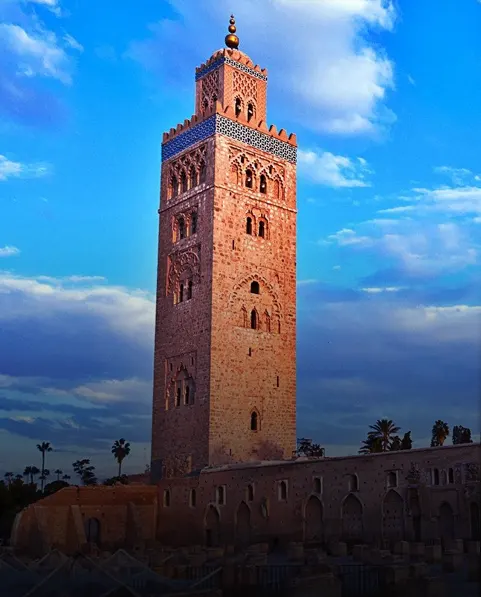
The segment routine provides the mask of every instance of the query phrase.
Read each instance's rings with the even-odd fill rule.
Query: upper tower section
[[[239,50],[239,39],[236,34],[235,18],[231,16],[229,28],[229,34],[225,37],[226,48],[216,51],[207,62],[196,69],[196,97],[195,114],[199,115],[214,107],[218,100],[224,109],[228,106],[234,107],[236,116],[243,116],[247,122],[257,123],[266,120],[267,71],[254,64],[248,56]]]

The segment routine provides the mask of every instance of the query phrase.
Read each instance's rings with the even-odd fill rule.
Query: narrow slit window
[[[197,228],[198,220],[197,212],[193,211],[191,215],[191,233],[194,234],[197,232]]]
[[[251,313],[251,329],[257,329],[258,325],[257,316],[257,314],[255,310],[252,310]]]
[[[181,187],[182,193],[186,192],[188,189],[188,180],[186,175],[184,171],[182,171],[180,181],[181,179]]]
[[[178,407],[180,406],[181,402],[181,389],[179,386],[176,391],[176,397],[175,406]]]
[[[237,118],[240,114],[242,110],[242,103],[240,98],[236,98],[235,103],[235,114]]]
[[[180,284],[179,291],[179,303],[182,303],[184,299],[184,284]]]
[[[251,217],[247,217],[246,224],[246,233],[250,235],[252,235],[252,219]]]
[[[248,169],[246,170],[245,181],[245,186],[252,189],[253,185],[253,175],[252,170]]]
[[[185,221],[183,218],[179,218],[178,223],[178,230],[179,240],[181,240],[185,238],[186,234],[186,230]]]
[[[251,290],[250,288],[251,293],[256,294],[260,294],[260,287],[258,282],[257,281],[253,281],[252,283],[251,281]]]
[[[254,107],[252,103],[250,103],[248,104],[247,113],[247,118],[248,122],[250,122],[254,115]]]
[[[264,221],[260,221],[259,224],[259,231],[258,236],[262,238],[265,238],[265,223]]]
[[[192,297],[193,284],[192,280],[190,280],[188,281],[187,292],[187,300],[190,300]]]
[[[197,175],[196,171],[194,167],[191,167],[189,177],[190,188],[193,188],[197,186]]]
[[[257,431],[258,429],[258,415],[256,411],[254,411],[251,413],[251,417],[250,426],[251,431]]]
[[[260,177],[260,191],[262,194],[266,194],[267,192],[267,180],[265,175],[263,173]]]
[[[206,179],[206,166],[204,162],[202,162],[199,169],[199,181],[200,183],[204,183]]]

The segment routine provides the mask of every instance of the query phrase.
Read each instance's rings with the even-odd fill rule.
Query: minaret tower
[[[183,474],[210,465],[291,458],[296,441],[296,137],[266,124],[267,73],[240,50],[233,16],[225,40],[227,47],[214,53],[209,60],[196,69],[195,115],[163,136],[162,153],[154,373],[152,448],[152,476]]]

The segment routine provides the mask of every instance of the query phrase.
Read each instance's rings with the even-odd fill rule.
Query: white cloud
[[[83,46],[72,36],[69,34],[65,34],[63,38],[63,39],[67,46],[79,52],[83,52],[84,50]]]
[[[17,247],[13,246],[3,246],[5,247],[0,247],[0,258],[3,257],[8,257],[12,256],[17,255],[21,252],[20,251]]]
[[[478,250],[467,232],[462,226],[452,222],[435,223],[409,219],[399,220],[394,228],[392,224],[382,225],[382,218],[359,223],[355,228],[344,228],[326,238],[322,243],[335,244],[339,246],[359,250],[369,250],[393,260],[406,271],[416,275],[420,275],[428,273],[433,274],[460,270],[477,262]]]
[[[50,166],[44,163],[32,164],[26,164],[16,161],[9,160],[6,156],[0,154],[0,181],[4,181],[13,177],[40,177],[48,174],[50,170]]]
[[[58,0],[24,0],[25,3],[34,4],[43,6],[47,8],[57,16],[61,15],[60,5]]]
[[[471,170],[464,168],[456,168],[448,166],[439,166],[434,168],[435,173],[447,176],[451,179],[453,184],[458,185],[463,185],[467,180],[475,177]]]
[[[362,288],[362,291],[367,293],[368,294],[392,293],[398,292],[403,289],[401,288],[403,287],[365,287],[367,288]]]
[[[38,26],[35,33],[29,33],[19,25],[4,23],[0,25],[0,50],[12,56],[16,63],[17,74],[28,77],[42,76],[57,79],[65,84],[71,84],[70,63],[69,58],[53,32],[44,30]]]
[[[324,185],[338,188],[355,187],[363,187],[370,186],[369,182],[364,178],[371,173],[366,161],[362,158],[357,158],[353,159],[343,156],[337,155],[327,152],[318,153],[311,150],[307,151],[299,150],[298,155],[299,173],[315,182]]]
[[[242,51],[246,51],[254,61],[269,68],[271,88],[281,93],[290,117],[313,129],[344,135],[371,134],[393,121],[396,116],[386,107],[387,91],[394,88],[394,65],[378,43],[374,44],[367,35],[372,30],[391,31],[396,16],[393,3],[389,0],[266,0],[260,3],[254,0],[243,0],[235,9]],[[168,0],[181,20],[167,19],[151,26],[152,38],[133,43],[128,52],[129,56],[172,77],[189,64],[206,60],[215,48],[210,32],[224,31],[226,23],[226,8],[224,3],[212,0],[192,5],[181,0]],[[164,59],[163,48],[178,47],[179,38],[197,41],[184,44],[182,54],[182,66],[177,60],[170,64]],[[266,31],[273,31],[277,40],[286,40],[282,44],[266,41]],[[198,25],[203,22],[212,22],[208,35],[202,32]]]

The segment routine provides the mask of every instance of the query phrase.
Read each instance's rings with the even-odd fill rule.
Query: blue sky
[[[427,444],[435,418],[470,427],[479,435],[481,164],[479,151],[481,90],[481,4],[475,0],[391,3],[376,0],[247,0],[234,4],[219,0],[118,2],[103,0],[92,7],[78,0],[1,0],[0,13],[0,472],[40,462],[34,444],[45,439],[55,446],[48,466],[70,471],[73,459],[90,457],[102,476],[116,472],[108,447],[122,435],[132,442],[134,450],[125,467],[129,471],[142,470],[149,457],[152,355],[161,133],[193,114],[195,68],[222,46],[228,19],[235,8],[242,50],[269,72],[268,123],[297,133],[299,145],[298,199],[298,433],[326,445],[329,455],[356,453],[370,422],[387,416],[412,433],[417,448]]]

